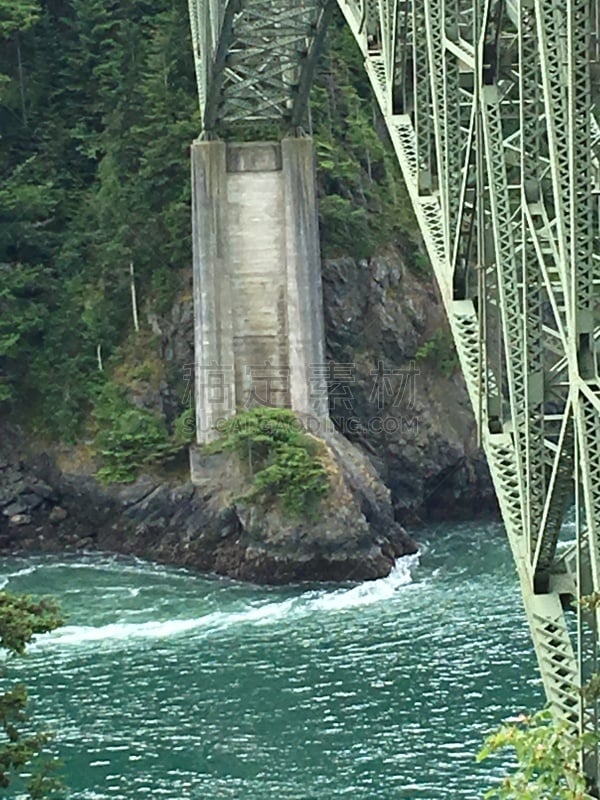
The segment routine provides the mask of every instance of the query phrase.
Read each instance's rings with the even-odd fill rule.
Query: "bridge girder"
[[[239,122],[272,123],[292,129],[306,125],[307,104],[314,68],[334,5],[325,0],[305,0],[299,3],[289,0],[188,0],[200,107],[204,136],[211,137],[229,125]]]
[[[600,130],[593,112],[592,64],[598,64],[600,10],[596,0],[337,0],[357,43],[399,162],[442,295],[520,579],[524,603],[547,697],[556,717],[569,722],[574,733],[598,728],[598,703],[581,690],[598,668],[598,614],[576,605],[577,626],[568,625],[563,610],[566,598],[578,599],[600,589],[600,386],[598,367],[600,259],[598,190]],[[279,119],[282,125],[301,124],[315,60],[332,4],[313,0],[291,6],[292,0],[189,0],[204,130],[210,135],[232,120]],[[598,749],[592,746],[581,757],[591,781],[598,784]]]

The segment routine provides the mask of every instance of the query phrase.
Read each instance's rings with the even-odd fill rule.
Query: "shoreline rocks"
[[[2,429],[0,445],[0,549],[2,553],[92,550],[135,556],[174,566],[183,566],[255,583],[280,584],[303,581],[338,581],[374,579],[388,574],[398,556],[416,552],[417,544],[394,519],[389,490],[384,486],[367,457],[337,433],[328,436],[325,443],[332,487],[314,521],[286,518],[276,502],[263,506],[238,500],[250,486],[249,479],[233,454],[196,455],[195,472],[202,477],[195,486],[190,481],[174,484],[146,475],[127,485],[100,486],[91,475],[63,473],[50,456],[42,453],[27,459],[23,454],[23,440],[19,431]]]

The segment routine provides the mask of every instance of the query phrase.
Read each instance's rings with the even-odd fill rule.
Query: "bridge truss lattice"
[[[571,601],[600,592],[600,386],[598,368],[600,257],[599,243],[600,129],[593,115],[600,46],[598,0],[337,0],[357,42],[401,168],[441,292],[516,563],[524,601],[547,698],[557,718],[567,721],[574,733],[599,729],[598,702],[585,687],[598,669],[598,609],[575,602],[571,623],[563,611]],[[275,121],[288,130],[303,126],[313,71],[333,5],[325,0],[188,0],[204,133],[209,138],[234,121]],[[597,783],[600,769],[595,745],[581,755],[591,782]]]

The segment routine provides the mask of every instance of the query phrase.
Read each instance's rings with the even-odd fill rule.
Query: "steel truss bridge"
[[[599,0],[336,0],[357,42],[404,177],[444,302],[519,575],[522,593],[547,698],[556,718],[566,722],[573,734],[599,730],[598,701],[587,685],[598,670],[598,603],[600,596],[600,389],[598,370],[600,251],[598,244],[599,220],[600,131],[593,108],[600,47]],[[308,99],[315,65],[334,6],[333,0],[188,0],[204,138],[218,137],[236,121],[276,122],[284,133],[306,129]],[[582,747],[582,760],[593,794],[599,781],[598,747]],[[576,602],[592,594],[592,603]]]

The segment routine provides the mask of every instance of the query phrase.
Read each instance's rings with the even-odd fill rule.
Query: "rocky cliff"
[[[439,295],[433,279],[408,268],[400,253],[391,251],[388,255],[360,261],[350,258],[325,261],[323,275],[327,354],[333,364],[350,366],[338,368],[330,394],[331,416],[350,440],[359,444],[370,457],[390,491],[397,517],[403,521],[468,517],[497,508],[483,452],[478,448],[475,422]]]
[[[407,524],[433,519],[469,518],[482,513],[496,513],[496,502],[485,459],[477,444],[475,421],[453,347],[451,335],[433,278],[425,270],[417,274],[398,250],[364,261],[347,257],[323,261],[323,282],[327,365],[315,365],[315,385],[328,384],[331,417],[338,430],[366,453],[390,491],[396,519]],[[148,387],[138,390],[138,402],[164,409],[166,413],[187,395],[183,377],[190,376],[193,362],[193,313],[190,288],[183,288],[182,297],[165,317],[152,317],[161,357],[173,378],[154,393]]]

